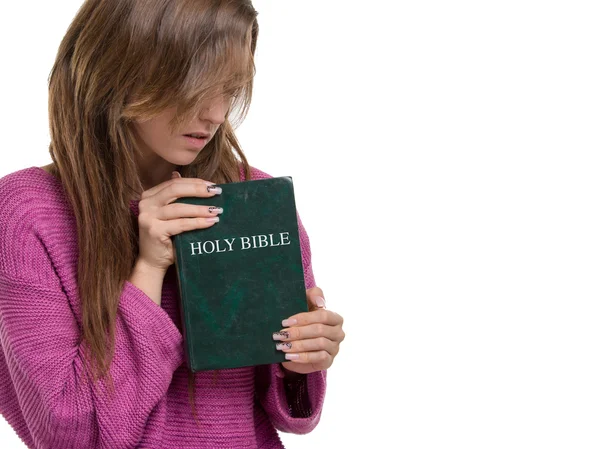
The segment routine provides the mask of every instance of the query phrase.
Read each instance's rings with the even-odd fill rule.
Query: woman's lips
[[[208,140],[208,137],[206,137],[198,138],[185,135],[183,136],[187,143],[191,145],[196,148],[201,148],[205,145]]]

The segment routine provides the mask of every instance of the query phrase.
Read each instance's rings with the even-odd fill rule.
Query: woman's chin
[[[168,162],[172,164],[180,166],[184,166],[192,164],[197,158],[200,151],[192,149],[186,149],[182,150],[178,150],[176,154],[169,154],[169,158],[163,158]]]

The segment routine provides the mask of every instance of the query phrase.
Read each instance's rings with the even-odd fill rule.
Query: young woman
[[[0,180],[0,412],[29,448],[283,448],[277,430],[299,434],[311,432],[320,420],[326,389],[326,375],[345,336],[342,316],[325,308],[322,290],[314,284],[309,238],[298,216],[308,311],[285,319],[281,329],[273,329],[273,344],[286,353],[287,363],[193,373],[185,366],[171,236],[185,231],[213,226],[220,211],[199,206],[172,203],[176,198],[190,196],[210,197],[221,193],[210,184],[271,177],[249,165],[235,137],[230,112],[238,108],[244,118],[251,100],[258,27],[257,13],[249,0],[85,0],[63,39],[49,80],[50,152],[53,164],[19,170]]]

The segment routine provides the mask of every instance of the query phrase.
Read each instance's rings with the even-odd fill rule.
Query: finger
[[[161,220],[169,220],[181,218],[207,217],[213,217],[218,215],[223,212],[222,208],[214,206],[205,206],[182,203],[172,203],[159,209],[157,213],[157,218]]]
[[[286,359],[297,363],[308,364],[313,364],[325,367],[324,369],[328,368],[332,364],[333,360],[333,356],[326,351],[322,350],[318,351],[314,351],[297,353],[286,353],[285,356]]]
[[[321,323],[317,323],[298,327],[295,326],[281,330],[277,332],[273,333],[273,339],[279,341],[283,341],[285,342],[299,340],[322,337],[328,338],[333,341],[341,341],[343,331],[340,326],[332,326]]]
[[[321,308],[325,308],[325,300],[324,295],[322,289],[317,286],[315,286],[306,290],[307,301],[308,305],[308,311],[312,311]]]
[[[151,197],[157,194],[162,191],[173,183],[176,182],[192,183],[200,185],[211,185],[215,183],[198,178],[178,178],[172,177],[170,180],[159,184],[149,189],[142,192],[142,198]]]
[[[318,309],[322,308],[326,308],[326,305],[324,297],[320,295],[307,295],[307,298],[309,307],[309,311],[317,310]]]
[[[324,294],[321,288],[317,286],[315,286],[311,288],[306,290],[307,298],[310,296],[320,296],[324,298]]]
[[[174,178],[167,182],[165,187],[153,196],[147,198],[146,202],[146,206],[150,206],[161,207],[171,203],[176,200],[183,197],[211,197],[218,194],[214,189],[210,189],[209,185],[196,178],[186,178],[176,179]]]
[[[317,338],[305,339],[301,340],[281,342],[276,343],[276,349],[286,353],[290,353],[306,352],[324,350],[333,356],[337,355],[339,351],[339,344],[337,344],[333,341],[324,337],[319,337]]]
[[[319,308],[315,310],[307,312],[302,312],[291,316],[285,320],[282,321],[282,326],[286,327],[295,325],[302,326],[309,324],[321,322],[322,323],[334,326],[343,324],[343,318],[335,312],[323,308]]]
[[[184,232],[200,229],[205,229],[215,225],[220,220],[209,221],[211,218],[196,217],[198,218],[181,218],[174,220],[152,220],[149,224],[140,222],[140,227],[144,226],[144,228],[151,237],[164,242],[169,238]]]

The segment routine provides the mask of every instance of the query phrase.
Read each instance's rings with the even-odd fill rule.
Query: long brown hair
[[[199,112],[204,104],[216,95],[227,94],[232,100],[224,122],[193,163],[178,168],[183,177],[198,177],[218,183],[240,182],[239,165],[241,161],[247,180],[250,170],[248,162],[235,136],[229,113],[237,108],[241,124],[246,115],[252,98],[253,79],[255,72],[254,57],[258,35],[257,13],[250,0],[86,0],[80,8],[62,40],[49,79],[49,99],[50,153],[53,161],[52,174],[61,181],[76,216],[79,249],[78,282],[83,324],[82,342],[92,354],[84,359],[92,370],[93,383],[108,375],[109,391],[115,393],[109,368],[114,356],[115,318],[121,292],[132,271],[139,250],[137,220],[130,214],[130,200],[140,198],[143,189],[136,162],[141,159],[132,128],[133,119],[150,119],[169,107],[176,106],[176,114],[171,124],[173,128]],[[188,368],[189,399],[196,423],[194,374]]]

